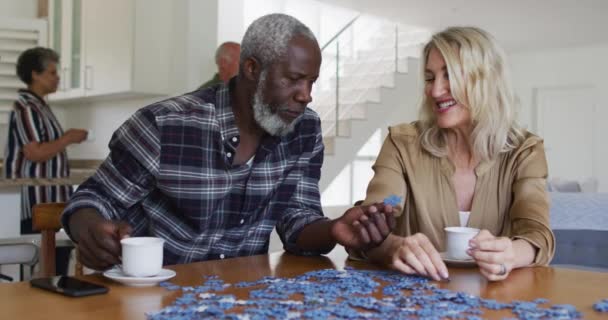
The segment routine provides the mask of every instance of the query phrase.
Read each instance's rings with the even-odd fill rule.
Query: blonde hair
[[[459,104],[469,109],[471,115],[473,128],[471,139],[473,156],[480,160],[489,160],[495,158],[500,152],[507,152],[518,146],[524,139],[523,131],[516,123],[516,99],[508,79],[505,55],[492,36],[479,28],[471,27],[452,27],[435,34],[423,49],[422,78],[431,48],[436,48],[442,55],[446,63],[452,96]],[[435,105],[431,98],[423,95],[420,110],[420,120],[418,124],[421,130],[420,143],[425,150],[438,157],[447,156],[447,137],[448,129],[439,128],[436,122]]]

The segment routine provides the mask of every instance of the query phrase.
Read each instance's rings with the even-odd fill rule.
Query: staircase
[[[313,93],[313,108],[320,116],[322,123],[325,152],[320,185],[321,193],[325,190],[347,164],[354,159],[358,151],[378,128],[385,128],[390,125],[417,119],[417,106],[420,93],[419,88],[419,66],[418,59],[421,49],[421,45],[429,36],[428,31],[397,25],[377,18],[360,16],[354,19],[341,30],[330,42],[323,47],[323,64],[319,79]]]

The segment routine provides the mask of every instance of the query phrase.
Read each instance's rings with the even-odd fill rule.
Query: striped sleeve
[[[26,145],[32,142],[42,142],[41,132],[42,128],[41,123],[42,119],[39,113],[31,107],[23,104],[17,101],[14,104],[16,136],[20,145]]]
[[[323,157],[324,147],[319,122],[315,141],[315,145],[311,155],[301,157],[298,161],[298,166],[303,173],[301,178],[297,184],[293,195],[289,201],[289,205],[285,213],[276,225],[277,231],[283,243],[286,250],[299,255],[313,255],[324,254],[328,252],[313,252],[303,251],[297,247],[297,240],[300,233],[305,226],[319,220],[327,219],[322,212],[320,201],[319,181]]]
[[[158,174],[160,146],[159,133],[155,121],[155,115],[150,111],[144,108],[139,111],[120,127],[113,136],[109,144],[110,154],[93,176],[83,183],[72,197],[65,210],[62,217],[62,223],[69,235],[70,231],[68,225],[69,217],[78,210],[85,208],[94,208],[105,218],[109,220],[127,220],[130,208],[145,198],[155,186],[155,178]],[[143,226],[132,226],[137,229]],[[140,221],[145,219],[134,219]]]

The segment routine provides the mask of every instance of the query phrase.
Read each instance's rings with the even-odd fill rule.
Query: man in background
[[[215,55],[215,60],[218,70],[214,77],[199,87],[199,89],[203,89],[222,83],[227,83],[230,79],[238,74],[240,50],[240,45],[235,42],[223,42],[217,49]]]

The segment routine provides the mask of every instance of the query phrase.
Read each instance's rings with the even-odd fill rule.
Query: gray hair
[[[51,62],[59,63],[59,57],[58,53],[51,49],[42,47],[35,47],[23,51],[18,58],[16,66],[16,73],[23,82],[29,86],[32,82],[32,71],[39,73],[44,72]]]
[[[266,69],[270,65],[286,55],[289,42],[297,35],[302,35],[312,40],[316,41],[315,36],[309,28],[297,19],[291,16],[278,13],[263,16],[255,20],[248,28],[242,40],[240,61],[243,62],[248,58],[254,58],[261,63],[262,69]]]

